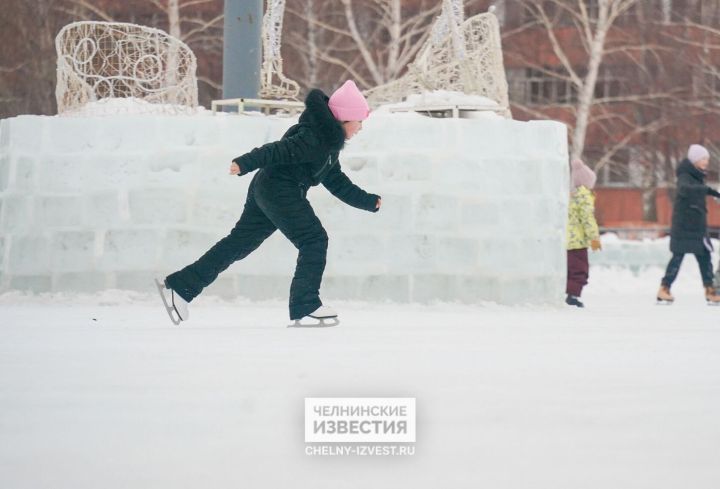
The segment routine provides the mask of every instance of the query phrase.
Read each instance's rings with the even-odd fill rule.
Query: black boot
[[[582,308],[584,307],[584,304],[580,301],[579,297],[569,294],[568,294],[565,300],[566,304]]]

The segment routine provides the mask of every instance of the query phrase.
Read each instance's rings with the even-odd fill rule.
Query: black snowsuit
[[[319,290],[326,262],[328,236],[306,197],[309,187],[322,183],[331,193],[344,202],[359,209],[376,212],[379,196],[365,192],[354,184],[341,170],[338,155],[345,143],[345,134],[341,123],[335,119],[328,106],[328,98],[321,90],[311,90],[306,99],[306,108],[297,124],[291,127],[279,141],[263,145],[233,160],[241,169],[240,176],[259,169],[250,184],[243,213],[233,230],[194,263],[166,277],[166,284],[189,303],[224,270],[234,262],[243,258],[259,247],[277,228],[292,242],[299,251],[296,269],[290,290],[289,306],[291,319],[302,318],[322,305],[319,296]]]
[[[704,184],[705,175],[703,171],[695,167],[688,159],[684,159],[678,166],[676,171],[677,177],[677,191],[673,209],[670,246],[673,256],[668,265],[665,276],[662,280],[662,284],[668,287],[674,282],[685,254],[690,253],[694,254],[699,264],[704,286],[712,286],[713,275],[710,252],[703,243],[707,232],[707,217],[706,196],[720,197],[720,193]]]

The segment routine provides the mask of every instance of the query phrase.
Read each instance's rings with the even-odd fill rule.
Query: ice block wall
[[[321,297],[368,300],[533,303],[558,301],[563,294],[566,274],[564,243],[568,186],[566,130],[563,124],[548,121],[520,122],[496,118],[460,119],[433,119],[414,114],[374,114],[360,133],[341,154],[342,169],[360,186],[383,197],[383,208],[375,215],[346,206],[321,186],[311,189],[308,196],[330,236],[328,262]],[[230,160],[254,147],[279,138],[295,120],[272,117],[270,116],[123,116],[73,118],[24,116],[3,120],[0,126],[0,290],[91,292],[111,288],[153,291],[152,277],[163,276],[193,261],[230,230],[241,214],[251,176],[238,177],[227,175]],[[228,297],[243,296],[255,299],[286,298],[298,253],[278,231],[257,252],[226,270],[206,293]]]

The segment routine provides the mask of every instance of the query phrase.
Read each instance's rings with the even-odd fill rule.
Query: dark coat
[[[315,89],[308,94],[305,102],[306,108],[300,117],[299,122],[290,128],[279,141],[266,144],[232,160],[241,168],[240,176],[259,169],[272,177],[296,181],[300,187],[307,188],[321,183],[334,195],[344,202],[357,208],[375,212],[379,196],[368,193],[358,187],[342,172],[338,156],[345,143],[345,134],[342,125],[333,115],[328,106],[328,98],[321,90]]]
[[[673,210],[670,247],[672,253],[703,253],[704,247],[703,240],[707,232],[707,217],[706,196],[720,197],[719,193],[704,184],[705,176],[704,172],[694,166],[688,159],[684,159],[678,166],[676,171],[677,177],[677,187]]]

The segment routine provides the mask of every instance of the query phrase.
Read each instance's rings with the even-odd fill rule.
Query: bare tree
[[[582,156],[590,120],[592,107],[597,101],[597,83],[602,63],[610,51],[629,50],[632,46],[608,46],[608,38],[614,25],[619,18],[637,4],[638,0],[552,0],[541,2],[526,0],[517,0],[529,18],[528,22],[519,29],[505,34],[504,38],[509,42],[512,37],[525,30],[540,27],[545,32],[549,46],[557,60],[559,70],[551,69],[542,63],[524,56],[522,49],[513,50],[510,56],[522,59],[523,64],[530,67],[543,74],[568,81],[576,95],[574,107],[574,121],[571,138],[571,157],[576,158]],[[569,35],[574,41],[570,43],[566,42]]]
[[[219,13],[210,17],[203,15],[203,8],[221,12],[220,3],[216,0],[143,0],[134,2],[138,5],[144,3],[163,14],[166,18],[167,32],[171,35],[188,43],[192,42],[194,38],[213,30],[222,30],[223,14]],[[78,19],[113,21],[123,21],[133,9],[125,6],[119,6],[110,2],[83,0],[66,0],[60,4],[59,8],[74,15]],[[219,32],[214,32],[215,36]]]
[[[49,0],[39,0],[32,2],[24,0],[6,0],[3,5],[4,14],[0,18],[0,95],[0,117],[6,117],[24,113],[35,114],[53,114],[55,110],[54,84],[55,78],[55,60],[54,37],[59,28],[67,22],[68,16],[58,9],[56,2]]]
[[[516,22],[504,31],[504,56],[509,65],[526,67],[533,73],[527,74],[515,69],[517,79],[534,85],[534,97],[515,94],[511,99],[517,112],[533,118],[551,118],[563,120],[570,126],[571,156],[584,156],[599,173],[602,181],[607,184],[617,183],[643,189],[644,219],[656,220],[656,188],[674,182],[674,166],[686,149],[690,136],[701,126],[715,127],[709,120],[696,118],[701,112],[693,107],[702,104],[698,91],[693,91],[691,72],[703,64],[690,51],[704,52],[707,47],[682,45],[679,40],[698,39],[696,32],[670,24],[678,12],[670,9],[671,1],[636,2],[615,19],[604,35],[604,43],[599,43],[596,33],[601,4],[593,0],[537,3],[518,0],[513,4],[522,4],[525,16],[515,15]],[[563,86],[562,98],[553,86]],[[545,83],[554,89],[544,94]],[[682,5],[682,11],[692,11],[691,7]],[[593,45],[596,55],[593,67]]]
[[[326,3],[321,0],[306,0],[303,5],[297,5],[296,8],[302,13],[301,18],[305,20],[304,24],[305,28],[303,31],[296,30],[289,32],[290,36],[289,41],[297,46],[302,46],[302,51],[303,55],[298,57],[300,66],[295,76],[300,85],[306,87],[314,87],[318,86],[320,71],[320,61],[318,52],[319,48],[319,43],[322,34],[318,25],[318,17],[316,13],[316,5]]]
[[[196,39],[207,35],[216,36],[221,42],[222,38],[223,13],[219,13],[208,18],[198,13],[198,6],[213,6],[219,3],[214,0],[147,0],[166,15],[168,24],[168,33],[190,44]]]
[[[696,115],[711,114],[716,116],[720,115],[720,28],[717,24],[703,23],[703,21],[720,21],[720,1],[710,2],[715,8],[713,12],[709,10],[710,5],[705,5],[705,10],[700,11],[705,15],[695,19],[687,15],[677,15],[677,22],[669,23],[668,28],[663,34],[667,39],[676,44],[677,50],[683,52],[684,65],[690,76],[689,96],[684,99],[684,108]]]
[[[439,1],[421,0],[411,3],[399,0],[342,0],[338,1],[316,0],[309,2],[297,0],[288,0],[287,11],[294,19],[286,23],[292,40],[292,48],[302,60],[301,64],[307,72],[312,66],[317,76],[319,65],[328,69],[319,72],[332,73],[336,80],[348,75],[353,77],[362,88],[370,88],[395,79],[401,75],[415,56],[429,34],[429,27],[434,17],[438,15],[443,4]],[[296,26],[304,24],[306,36],[299,34]],[[298,80],[305,81],[314,77],[298,76]]]

